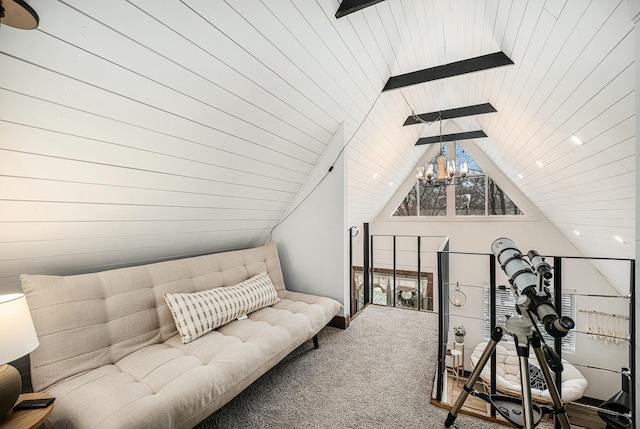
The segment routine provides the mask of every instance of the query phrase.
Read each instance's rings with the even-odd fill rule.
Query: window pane
[[[393,215],[394,216],[417,216],[417,201],[416,186],[413,186],[404,199],[400,204]]]
[[[463,178],[457,178],[456,183],[456,215],[485,215],[485,194],[486,180],[484,175],[478,175],[474,176],[467,176]]]
[[[488,207],[489,215],[523,215],[522,211],[518,208],[508,196],[489,178]]]
[[[467,162],[469,168],[468,175],[482,175],[485,173],[482,169],[470,155],[466,152],[464,150],[460,145],[461,144],[456,143],[456,162],[458,166],[463,162]]]
[[[507,319],[507,315],[516,315],[516,301],[512,290],[508,288],[505,290],[496,289],[496,325],[504,327]],[[490,338],[491,334],[490,329],[490,307],[489,288],[484,288],[483,293],[484,308],[483,311],[483,334],[486,339]],[[561,313],[575,320],[576,309],[575,302],[575,295],[569,294],[562,295],[561,309]],[[575,331],[570,331],[562,341],[562,351],[575,352]],[[553,346],[554,340],[551,336],[547,334],[543,326],[539,323],[539,328],[547,345]],[[507,342],[513,342],[511,335],[506,335],[502,338]],[[551,295],[551,300],[554,300],[552,290]]]
[[[426,183],[420,183],[420,216],[447,216],[447,186],[436,186]]]

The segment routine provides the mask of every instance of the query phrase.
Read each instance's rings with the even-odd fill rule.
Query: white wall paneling
[[[349,315],[349,302],[348,231],[346,223],[346,163],[348,159],[342,149],[344,145],[344,131],[341,127],[330,147],[331,151],[318,165],[333,165],[332,171],[320,176],[310,184],[316,190],[299,200],[292,210],[275,227],[272,234],[273,240],[277,242],[285,280],[288,288],[295,291],[304,291],[334,298],[343,304],[341,315]]]

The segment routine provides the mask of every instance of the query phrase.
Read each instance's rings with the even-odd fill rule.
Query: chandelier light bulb
[[[425,177],[425,168],[423,167],[417,167],[417,169],[416,176],[418,180],[423,180]]]
[[[460,163],[460,174],[463,178],[464,177],[468,174],[469,169],[468,162],[465,161]]]
[[[431,163],[427,165],[426,174],[426,176],[427,180],[431,181],[433,178],[435,174],[435,168],[433,164]]]
[[[453,178],[455,174],[455,162],[453,161],[447,161],[447,176],[448,174],[449,178]]]

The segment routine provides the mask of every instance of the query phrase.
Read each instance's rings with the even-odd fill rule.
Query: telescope
[[[570,317],[558,315],[553,305],[548,287],[549,281],[552,277],[552,268],[536,250],[529,251],[527,255],[529,263],[512,240],[503,237],[494,241],[491,247],[492,251],[508,277],[511,287],[516,298],[518,312],[526,311],[531,318],[542,323],[547,333],[556,339],[566,336],[569,331],[576,325]]]
[[[536,322],[542,323],[548,334],[555,338],[565,337],[575,324],[571,318],[558,315],[553,305],[548,287],[553,274],[552,268],[539,253],[533,250],[529,251],[525,258],[512,240],[503,237],[494,241],[491,249],[507,276],[516,300],[516,309],[521,316],[508,318],[504,327],[496,326],[491,333],[491,337],[445,421],[445,427],[449,428],[454,422],[466,399],[469,394],[490,403],[501,416],[518,429],[534,429],[544,414],[554,414],[556,421],[562,429],[572,429],[558,390],[550,371],[557,372],[563,371],[562,362],[558,354],[545,344]],[[518,357],[522,400],[515,397],[476,391],[474,386],[502,338],[504,330],[513,337]],[[544,378],[553,404],[553,408],[543,407],[533,403],[529,364],[530,346],[532,347]]]

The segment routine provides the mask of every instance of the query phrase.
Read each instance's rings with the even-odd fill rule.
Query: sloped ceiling
[[[477,143],[584,254],[633,257],[635,188],[634,63],[632,24],[625,2],[555,1],[551,2],[388,0],[336,20],[337,0],[299,1],[113,0],[106,3],[86,0],[30,0],[40,17],[39,29],[28,31],[0,26],[0,288],[15,287],[20,272],[70,273],[183,255],[262,244],[289,207],[339,127],[345,122],[349,159],[349,224],[372,221],[414,168],[425,149],[413,146],[418,137],[437,134],[436,126],[401,127],[409,114],[491,102],[499,112],[455,122],[463,130],[482,128],[489,136]],[[502,50],[516,63],[512,66],[381,93],[388,77]],[[576,133],[586,144],[572,145],[569,136]],[[619,235],[626,244],[617,243],[612,236]]]
[[[635,258],[635,101],[634,32],[626,2],[498,2],[397,2],[389,1],[360,12],[365,18],[374,21],[381,16],[395,16],[394,23],[402,22],[403,42],[395,51],[392,76],[499,51],[505,52],[514,62],[512,66],[421,84],[383,93],[378,103],[404,110],[403,122],[411,112],[420,113],[490,102],[499,112],[454,120],[461,130],[483,129],[490,137],[474,141],[584,256]],[[376,199],[384,200],[389,192],[379,195],[380,189],[397,179],[388,175],[394,169],[388,162],[378,165],[370,163],[362,169],[362,183],[354,176],[350,182],[356,209],[353,220],[373,213],[379,207],[370,203]],[[594,261],[596,265],[614,285],[629,285],[628,264],[604,264]],[[353,157],[380,149],[377,141],[369,137],[352,143],[357,149]],[[416,141],[407,135],[404,158],[409,162],[421,153],[409,146]],[[438,135],[438,123],[431,125],[416,125],[422,136]],[[364,189],[378,169],[385,171],[375,177],[380,186],[371,191]],[[395,167],[406,174],[414,174],[415,164]],[[570,138],[578,136],[585,143],[579,146]],[[400,123],[400,113],[392,122]]]

